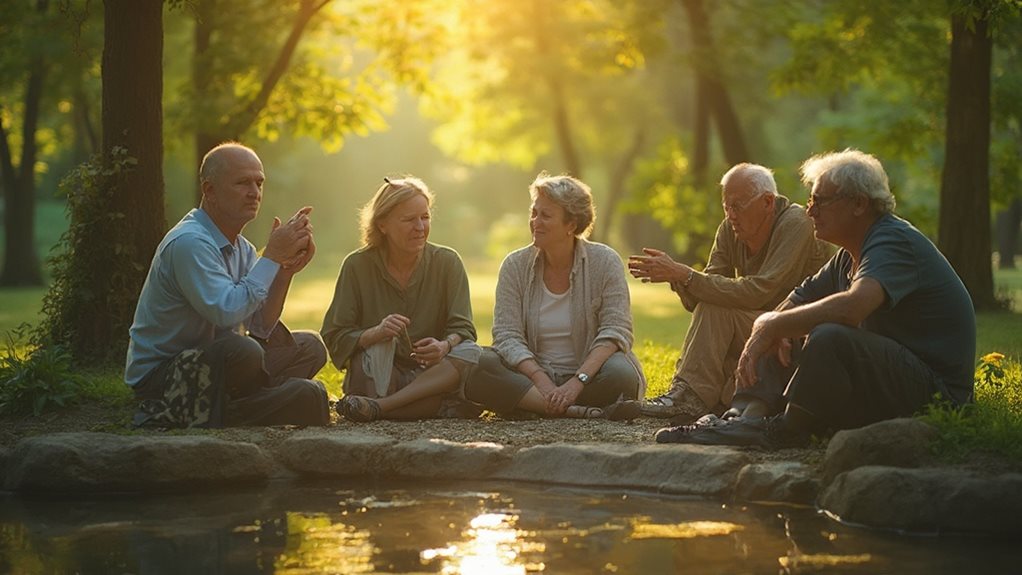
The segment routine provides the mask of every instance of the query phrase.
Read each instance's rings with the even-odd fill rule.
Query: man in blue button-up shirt
[[[328,421],[327,397],[322,384],[311,379],[326,362],[325,346],[316,332],[290,332],[278,321],[292,278],[308,264],[315,252],[309,207],[303,208],[284,224],[276,217],[262,257],[241,233],[246,224],[257,216],[263,193],[264,172],[257,154],[247,147],[231,142],[214,147],[204,158],[200,170],[202,197],[200,207],[189,212],[160,242],[140,296],[130,334],[125,379],[140,399],[167,402],[198,385],[210,387],[214,413],[205,407],[178,425],[324,424]]]

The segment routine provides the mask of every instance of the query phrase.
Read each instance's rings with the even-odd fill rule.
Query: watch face
[[[575,375],[579,381],[584,384],[588,383],[589,379],[588,375],[584,373],[579,373]]]

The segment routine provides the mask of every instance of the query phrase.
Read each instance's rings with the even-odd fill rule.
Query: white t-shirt
[[[574,354],[574,349],[571,333],[571,321],[570,290],[560,294],[554,294],[544,285],[539,317],[538,344],[537,354],[541,361],[548,363],[558,373],[574,373],[579,366]]]

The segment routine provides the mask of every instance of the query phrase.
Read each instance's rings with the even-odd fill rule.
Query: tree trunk
[[[608,195],[602,207],[600,220],[602,223],[594,229],[593,237],[594,241],[600,241],[606,243],[615,218],[617,206],[627,193],[626,184],[633,167],[640,153],[645,140],[645,129],[640,125],[636,130],[630,146],[621,157],[610,176]]]
[[[996,306],[993,289],[991,253],[989,159],[991,103],[991,66],[992,40],[989,34],[986,16],[975,20],[971,30],[962,14],[952,15],[952,35],[947,112],[945,160],[942,177],[939,229],[939,247],[956,270],[971,294],[976,309],[989,309]]]
[[[21,134],[22,142],[21,159],[15,168],[6,130],[0,124],[0,153],[2,157],[0,169],[3,173],[3,183],[5,202],[4,223],[5,237],[3,270],[0,274],[0,286],[42,286],[42,274],[35,243],[35,166],[38,152],[36,135],[47,66],[42,56],[36,56],[30,61],[24,99],[24,111]],[[35,9],[40,14],[45,13],[48,7],[48,0],[37,0]]]
[[[1015,269],[1015,256],[1017,251],[1020,226],[1022,222],[1022,198],[1016,197],[1011,202],[1008,207],[996,215],[996,232],[999,260],[998,269]]]
[[[104,0],[104,47],[102,59],[102,149],[107,168],[113,168],[114,148],[123,148],[135,164],[110,178],[107,212],[114,216],[106,222],[92,226],[90,233],[99,248],[86,250],[74,257],[93,258],[92,262],[82,262],[89,271],[93,304],[74,313],[79,341],[73,342],[79,357],[115,357],[124,349],[137,298],[156,247],[165,231],[162,126],[162,55],[163,49],[162,0]]]
[[[700,150],[698,142],[705,142],[708,149],[708,125],[699,125],[708,123],[710,114],[715,121],[726,161],[732,165],[749,160],[749,156],[742,129],[721,72],[712,35],[710,22],[703,0],[681,0],[688,18],[694,56],[693,65],[697,80],[697,145],[694,166],[700,166],[700,160],[708,166],[708,150]],[[705,134],[699,135],[700,129],[705,130]]]

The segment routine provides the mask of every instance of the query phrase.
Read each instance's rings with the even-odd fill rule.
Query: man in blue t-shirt
[[[841,248],[821,270],[798,286],[776,310],[758,317],[738,363],[734,418],[725,419],[708,418],[696,425],[662,429],[655,434],[658,442],[756,446],[773,449],[805,445],[812,433],[858,427],[889,418],[913,415],[936,395],[960,405],[972,400],[975,347],[975,314],[969,294],[949,263],[931,242],[912,225],[892,214],[895,204],[884,169],[875,157],[855,150],[813,156],[801,166],[802,179],[812,190],[807,207],[817,237]]]

